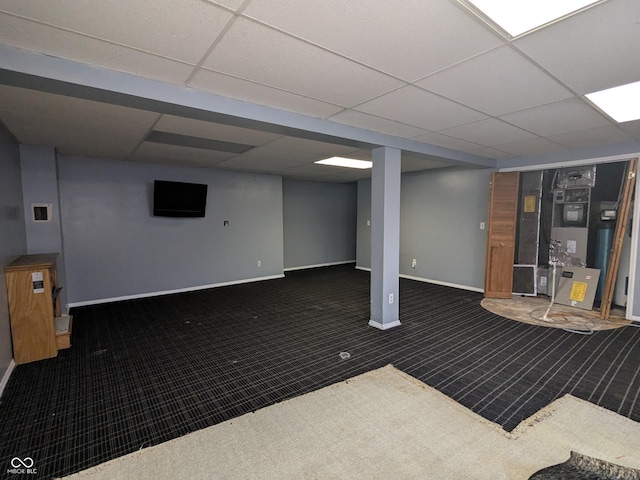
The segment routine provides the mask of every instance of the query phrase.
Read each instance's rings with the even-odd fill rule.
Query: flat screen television
[[[175,217],[204,217],[206,208],[207,188],[207,184],[200,184],[159,180],[154,180],[153,211],[154,216]]]

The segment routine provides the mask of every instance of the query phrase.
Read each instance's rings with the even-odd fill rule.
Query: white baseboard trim
[[[2,397],[5,388],[14,369],[16,365],[14,359],[12,359],[5,373],[0,381],[0,397]]]
[[[171,294],[188,292],[201,290],[225,286],[235,285],[260,281],[284,278],[284,273],[275,275],[238,280],[205,285],[169,290],[122,296],[69,303],[68,308],[114,302],[126,300],[138,299]]]
[[[291,267],[284,268],[284,272],[299,270],[316,268],[347,264],[351,263],[355,263],[355,259],[351,260],[326,263],[310,265]]]
[[[484,293],[484,289],[470,286],[435,280],[414,276],[403,274],[399,274],[399,278],[403,278],[428,283],[460,289],[482,293]],[[366,271],[371,271],[371,267],[365,267],[356,265],[355,269]]]
[[[393,322],[383,324],[379,322],[373,320],[369,320],[368,325],[381,330],[387,330],[394,327],[399,326],[401,325],[400,319]]]
[[[398,275],[402,278],[428,283],[460,289],[465,290],[477,292],[484,293],[484,289],[482,288],[474,287],[452,283],[418,277],[404,274]]]

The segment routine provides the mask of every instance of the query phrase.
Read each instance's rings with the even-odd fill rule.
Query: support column
[[[372,150],[372,161],[371,236],[371,308],[369,325],[384,330],[400,325],[398,304],[399,300],[400,193],[401,175],[401,150],[387,147],[382,147]]]

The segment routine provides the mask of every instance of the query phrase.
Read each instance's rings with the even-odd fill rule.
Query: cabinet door
[[[491,177],[490,190],[490,200],[488,220],[488,233],[485,272],[485,298],[508,298],[512,295],[513,272],[515,249],[515,239],[517,216],[519,176],[519,172],[494,172]]]

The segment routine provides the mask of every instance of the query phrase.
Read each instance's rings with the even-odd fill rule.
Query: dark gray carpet
[[[284,279],[74,309],[72,349],[60,352],[58,358],[17,366],[0,401],[0,464],[4,470],[13,457],[32,457],[39,478],[65,475],[346,379],[390,363],[508,430],[566,392],[640,421],[640,329],[628,327],[587,336],[519,323],[496,316],[480,308],[481,294],[401,279],[400,298],[401,326],[384,332],[367,326],[369,318],[369,274],[347,265],[287,273]],[[348,352],[351,358],[341,359],[340,352]]]

